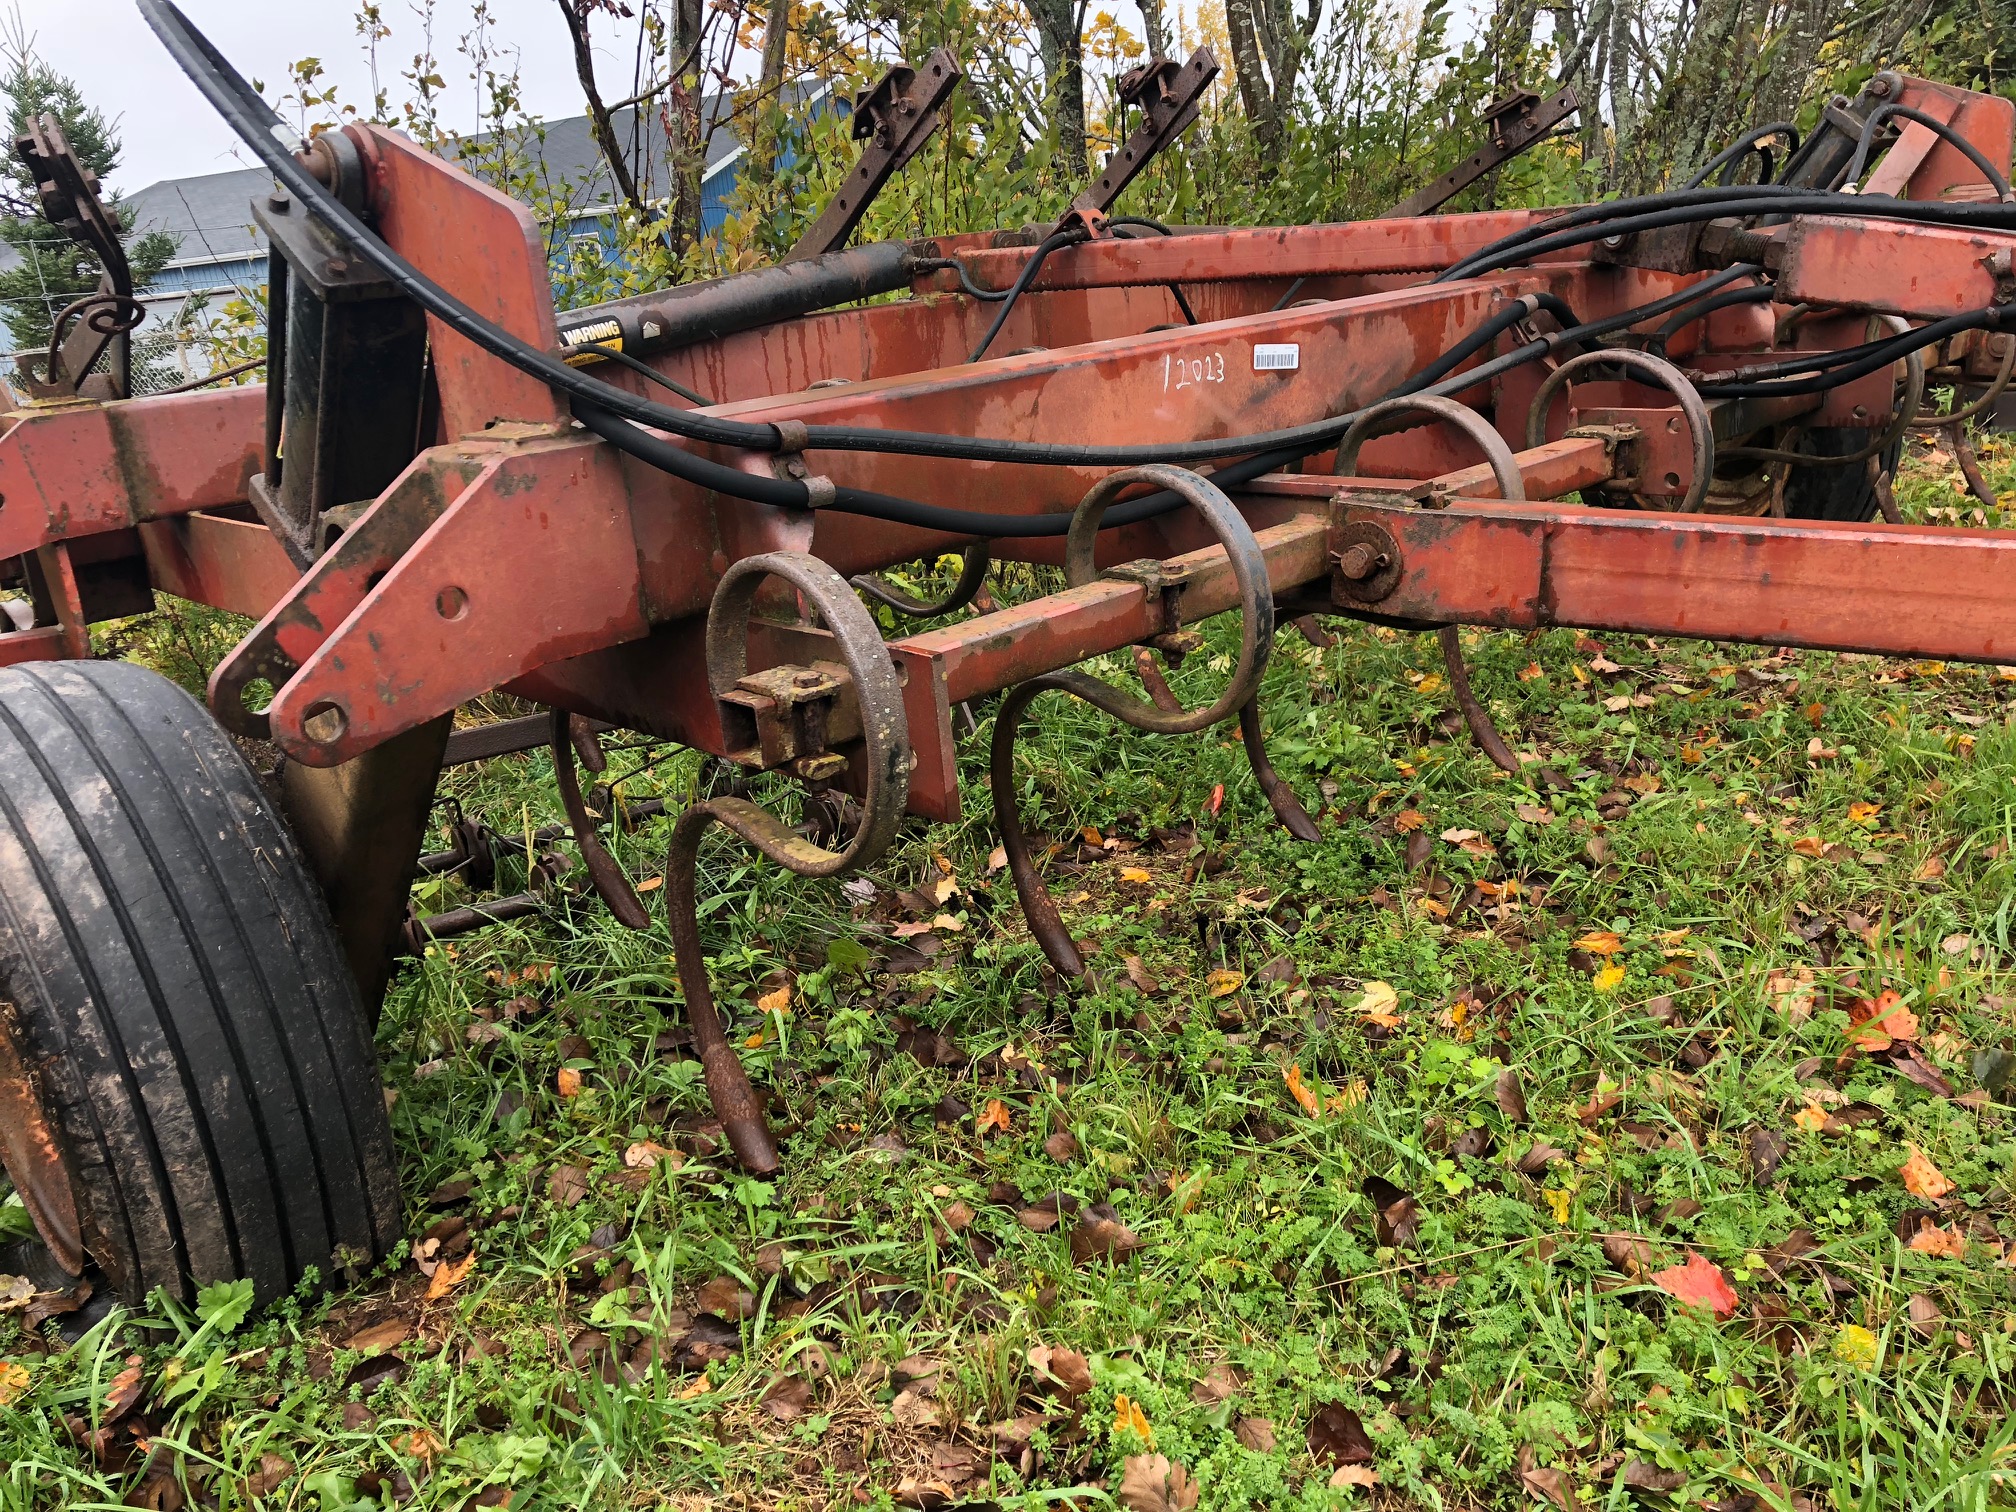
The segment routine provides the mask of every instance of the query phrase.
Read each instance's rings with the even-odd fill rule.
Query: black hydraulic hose
[[[1733,170],[1743,157],[1754,151],[1764,154],[1765,166],[1759,182],[1770,182],[1770,155],[1760,144],[1767,139],[1775,136],[1789,138],[1788,153],[1797,154],[1801,143],[1801,135],[1794,123],[1780,121],[1757,127],[1745,133],[1713,158],[1686,183],[1685,188],[1690,189],[1701,187],[1720,169],[1727,167]]]
[[[2016,216],[2009,205],[1934,201],[1901,201],[1779,185],[1732,185],[1673,191],[1578,207],[1499,239],[1436,275],[1432,282],[1451,282],[1565,246],[1662,225],[1730,216],[1748,217],[1773,213],[1828,214],[2007,230],[2016,229]],[[1563,232],[1603,222],[1596,235],[1563,238]],[[1657,213],[1668,218],[1650,220]]]
[[[1478,254],[1438,276],[1436,282],[1468,278],[1515,261],[1523,262],[1550,252],[1611,237],[1732,216],[1754,216],[1778,212],[1793,214],[1836,214],[1860,218],[1900,220],[1932,224],[1979,226],[1997,230],[2016,230],[2016,212],[2009,205],[1898,201],[1882,197],[1791,192],[1775,186],[1733,186],[1712,191],[1721,196],[1741,195],[1740,199],[1684,205],[1578,226],[1529,241],[1504,257]]]
[[[1552,317],[1563,333],[1584,328],[1583,323],[1567,302],[1549,292],[1524,296],[1494,314],[1442,355],[1396,389],[1391,397],[1413,394],[1443,379],[1469,357],[1537,311],[1544,311]]]
[[[1655,333],[1651,340],[1653,346],[1661,351],[1672,337],[1687,326],[1721,309],[1739,305],[1772,301],[1776,296],[1775,288],[1768,284],[1748,288],[1725,290],[1681,309]]]
[[[1948,317],[1910,331],[1907,335],[1827,355],[1829,360],[1790,361],[1772,365],[1761,377],[1756,370],[1741,370],[1742,378],[1726,382],[1697,382],[1694,387],[1706,397],[1762,397],[1816,394],[1886,368],[1914,352],[1968,329],[2002,330],[2016,311],[1992,307]],[[1773,370],[1787,373],[1781,381],[1772,377]]]
[[[574,415],[592,433],[639,460],[699,486],[737,498],[784,508],[806,507],[805,485],[743,472],[706,459],[589,403],[576,401]],[[1066,536],[1075,511],[1022,515],[1006,515],[954,509],[850,487],[840,487],[826,509],[936,531],[994,539]],[[1102,519],[1102,528],[1112,528],[1150,519],[1184,506],[1184,499],[1165,489],[1113,507]],[[1246,458],[1213,471],[1210,476],[1221,487],[1236,486],[1298,460],[1305,452],[1279,450]]]
[[[969,363],[979,362],[1005,323],[1016,303],[1040,270],[1043,263],[1053,250],[1087,239],[1083,228],[1072,227],[1052,234],[1040,242],[1001,302],[1001,307],[985,334],[967,359]]]
[[[593,353],[601,358],[615,363],[637,373],[647,381],[662,387],[701,408],[711,407],[716,402],[660,373],[649,365],[615,348],[599,344],[584,344],[575,350],[585,353]]]
[[[1921,111],[1897,103],[1886,103],[1872,110],[1864,122],[1854,155],[1847,168],[1845,182],[1858,183],[1865,169],[1878,126],[1887,119],[1897,117],[1925,126],[1969,159],[2005,204],[2016,197],[2008,177],[1971,143],[1945,123]]]

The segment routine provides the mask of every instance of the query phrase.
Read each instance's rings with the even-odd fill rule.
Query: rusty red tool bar
[[[2016,621],[2009,584],[2016,580],[2016,532],[1628,512],[1558,504],[1512,504],[1464,500],[1441,510],[1415,510],[1352,500],[1341,511],[1344,520],[1379,528],[1393,539],[1396,556],[1391,590],[1360,598],[1339,582],[1338,605],[1396,618],[1527,630],[1554,626],[1990,663],[2016,660]]]
[[[114,404],[79,403],[19,413],[0,437],[0,558],[19,555],[64,539],[127,527],[148,520],[245,501],[249,477],[258,470],[264,411],[264,386],[244,386]]]

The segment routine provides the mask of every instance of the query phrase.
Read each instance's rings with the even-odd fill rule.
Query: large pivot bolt
[[[1398,585],[1401,572],[1401,551],[1396,541],[1385,528],[1369,521],[1347,520],[1333,526],[1331,533],[1331,559],[1334,570],[1333,599],[1340,607],[1354,607],[1378,602],[1390,595]]]

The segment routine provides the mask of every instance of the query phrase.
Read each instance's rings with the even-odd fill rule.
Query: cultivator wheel
[[[397,1240],[401,1212],[389,1127],[363,1011],[321,897],[251,771],[215,722],[179,688],[137,665],[92,662],[44,664],[0,671],[0,1154],[57,1266],[75,1277],[95,1263],[121,1301],[137,1305],[158,1287],[185,1301],[204,1283],[250,1277],[261,1302],[287,1294],[311,1268],[323,1277],[376,1260]]]

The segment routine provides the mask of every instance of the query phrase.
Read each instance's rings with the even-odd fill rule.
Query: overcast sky
[[[130,0],[17,0],[39,50],[55,67],[77,79],[91,102],[119,118],[124,149],[112,186],[126,193],[162,180],[250,166],[253,161],[169,58]],[[270,99],[293,60],[319,57],[343,99],[368,107],[369,77],[354,28],[352,0],[178,0],[185,13],[244,74],[267,85]],[[528,108],[549,117],[581,113],[570,48],[554,0],[488,0],[500,36],[521,48],[521,74]],[[475,97],[462,60],[453,53],[456,37],[468,28],[468,0],[439,0],[436,47],[450,91],[449,124],[468,125],[474,118]],[[397,72],[410,63],[419,41],[410,0],[384,0],[383,11],[394,36],[380,50],[381,66],[397,99]],[[604,82],[628,85],[630,58],[605,57]]]

